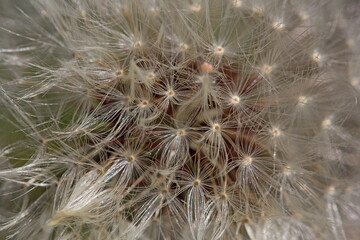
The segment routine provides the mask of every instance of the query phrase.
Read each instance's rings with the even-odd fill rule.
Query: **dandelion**
[[[357,239],[359,235],[360,199],[358,183],[360,171],[359,49],[359,17],[349,1],[243,0],[150,0],[117,0],[17,1],[3,0],[0,5],[0,170],[0,236],[9,239],[106,239],[192,239],[201,240],[240,239],[261,240],[302,239]]]

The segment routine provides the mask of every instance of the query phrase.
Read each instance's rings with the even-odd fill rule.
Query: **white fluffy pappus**
[[[15,239],[88,239],[92,240],[135,239],[254,240],[309,239],[350,240],[359,236],[360,202],[357,185],[360,174],[360,112],[358,102],[360,91],[360,68],[358,16],[348,9],[357,5],[348,1],[312,0],[187,0],[183,1],[149,0],[68,0],[64,1],[48,0],[16,1],[5,0],[0,3],[0,131],[0,238]]]

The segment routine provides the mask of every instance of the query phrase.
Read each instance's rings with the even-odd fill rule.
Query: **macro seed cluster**
[[[1,19],[0,30],[5,37],[0,42],[0,107],[4,115],[0,121],[7,128],[0,131],[4,138],[0,143],[0,168],[1,230],[8,239],[197,239],[303,240],[320,239],[356,239],[359,233],[360,211],[360,196],[358,183],[360,167],[359,49],[360,35],[356,25],[360,22],[343,1],[239,0],[197,0],[191,1],[141,0],[49,0],[38,0],[27,3],[5,1],[0,7]],[[17,5],[17,9],[6,11],[13,4]]]

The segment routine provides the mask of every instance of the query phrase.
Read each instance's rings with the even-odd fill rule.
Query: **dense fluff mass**
[[[235,0],[168,0],[104,0],[40,0],[29,3],[4,1],[0,8],[3,16],[0,30],[5,37],[0,42],[0,106],[4,116],[0,120],[5,128],[0,131],[5,139],[0,141],[0,181],[2,235],[18,239],[204,239],[247,239],[254,240],[305,239],[356,239],[359,233],[360,211],[360,196],[358,183],[360,166],[360,112],[357,100],[360,92],[359,47],[360,40],[355,11],[349,11],[341,1]]]

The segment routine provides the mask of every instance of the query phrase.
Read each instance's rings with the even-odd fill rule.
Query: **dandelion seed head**
[[[335,186],[331,185],[327,187],[326,190],[326,194],[329,196],[334,196],[336,192],[336,190]]]
[[[291,175],[293,170],[292,169],[290,166],[286,166],[282,169],[284,170],[282,171],[284,175],[289,176]]]
[[[310,16],[309,15],[306,11],[300,11],[298,14],[301,20],[304,21],[308,20]]]
[[[83,10],[80,10],[80,13],[81,17],[86,18],[87,16],[87,11]]]
[[[312,58],[314,62],[321,63],[319,62],[323,61],[323,57],[319,51],[318,50],[314,50],[312,54]]]
[[[274,137],[279,137],[281,134],[281,132],[279,128],[277,127],[275,127],[271,129],[271,135]]]
[[[174,90],[170,89],[166,92],[166,95],[170,98],[175,96],[175,94]]]
[[[250,166],[252,164],[253,160],[253,158],[249,156],[246,156],[243,160],[244,167],[245,166]]]
[[[235,95],[230,98],[230,103],[233,105],[237,105],[241,103],[241,100],[239,96]]]
[[[44,17],[48,15],[47,11],[43,9],[40,11],[40,12],[43,17],[44,15]]]
[[[178,130],[177,130],[176,134],[181,137],[186,136],[186,131],[184,129],[180,129]]]
[[[351,77],[350,80],[350,84],[354,87],[359,88],[360,86],[360,79],[357,77]]]
[[[130,163],[135,161],[136,159],[137,158],[133,155],[129,155],[127,158],[127,161],[130,162]]]
[[[201,8],[202,8],[200,4],[199,3],[195,3],[190,6],[190,10],[194,12],[200,12]]]
[[[321,126],[324,128],[329,128],[332,124],[332,122],[330,118],[326,118],[321,122]]]
[[[137,41],[133,44],[133,48],[138,49],[142,48],[143,44],[143,42],[141,41]]]
[[[229,197],[227,193],[226,192],[223,192],[219,193],[219,195],[220,199],[225,200],[227,200]]]
[[[298,102],[300,105],[304,105],[308,103],[309,100],[308,97],[304,96],[300,96],[299,95]]]
[[[139,107],[144,108],[148,107],[149,105],[149,101],[147,100],[141,100],[139,104],[138,105]]]
[[[183,52],[187,51],[189,48],[189,46],[188,45],[184,43],[180,43],[179,46],[180,51]]]
[[[214,54],[217,56],[222,56],[224,54],[225,50],[224,48],[220,46],[216,46],[214,50]]]
[[[217,123],[213,123],[215,124],[212,124],[212,130],[215,132],[220,132],[221,130],[221,125]]]
[[[259,5],[260,6],[254,5],[256,6],[253,6],[252,10],[255,14],[262,15],[263,15],[265,11],[264,7],[263,7]]]
[[[233,0],[233,7],[238,8],[242,7],[242,1],[238,0]]]
[[[155,80],[156,76],[157,75],[153,72],[150,72],[146,74],[146,78],[151,81]]]
[[[13,1],[6,0],[0,8],[0,102],[1,116],[0,165],[0,210],[4,212],[0,228],[5,231],[4,237],[20,239],[212,239],[340,239],[351,238],[355,220],[360,219],[360,212],[356,207],[359,195],[356,188],[359,172],[359,110],[357,102],[359,91],[357,39],[359,18],[346,14],[345,0],[293,1],[280,0],[174,1],[157,0],[145,1],[118,0],[94,1],[17,1],[15,9]]]
[[[162,194],[165,195],[169,193],[169,189],[167,188],[163,188],[162,190]]]
[[[153,14],[151,15],[155,17],[158,16],[159,12],[158,9],[157,9],[153,7],[150,8],[150,13]]]
[[[117,77],[121,77],[124,76],[124,71],[121,69],[118,70],[117,69],[115,73]]]
[[[200,179],[195,179],[193,183],[194,186],[197,187],[201,185],[202,184]]]
[[[280,30],[284,29],[285,28],[285,24],[281,21],[280,20],[273,22],[273,24],[272,24],[275,29]]]
[[[266,64],[264,64],[261,69],[261,72],[265,74],[269,74],[273,72],[272,71],[274,70],[274,67],[270,65]]]

